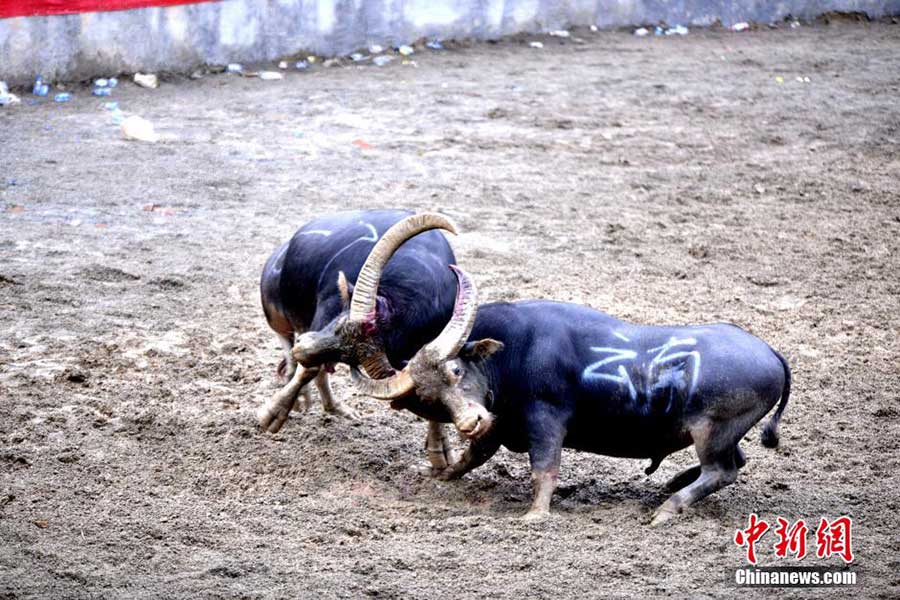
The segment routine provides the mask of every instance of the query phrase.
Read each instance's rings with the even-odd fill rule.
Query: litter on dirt
[[[121,128],[124,137],[129,140],[142,141],[153,143],[159,141],[160,137],[151,122],[139,116],[131,116],[123,120]]]
[[[273,81],[280,80],[284,79],[284,75],[278,72],[274,71],[261,71],[258,76],[261,80],[268,81]]]
[[[157,75],[151,74],[136,73],[133,77],[134,83],[141,87],[148,89],[156,89],[159,85],[159,81]]]
[[[532,48],[538,49],[542,49],[544,46],[542,42],[537,41],[533,41],[528,44]]]

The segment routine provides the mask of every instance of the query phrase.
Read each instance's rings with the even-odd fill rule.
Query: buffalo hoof
[[[661,508],[656,510],[654,514],[650,523],[650,527],[657,527],[676,517],[679,513],[669,509],[665,509]]]
[[[527,523],[534,523],[543,521],[549,518],[550,514],[549,510],[537,509],[531,509],[521,517],[520,516],[520,521]]]
[[[329,407],[325,407],[325,411],[333,415],[348,419],[353,421],[360,420],[360,416],[357,412],[343,404],[334,404]]]
[[[271,410],[268,405],[263,405],[257,411],[257,419],[262,430],[273,434],[278,432],[287,420],[290,409],[287,411],[277,410],[279,409]]]
[[[449,481],[461,478],[464,473],[464,471],[451,466],[443,469],[432,468],[432,477],[441,481]]]

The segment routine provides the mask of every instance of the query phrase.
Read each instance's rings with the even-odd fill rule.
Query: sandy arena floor
[[[744,554],[731,540],[752,511],[767,519],[851,515],[861,598],[899,597],[900,347],[900,26],[883,24],[842,24],[737,33],[695,30],[685,37],[637,38],[625,32],[576,32],[585,42],[546,38],[543,50],[527,47],[531,38],[416,53],[416,65],[322,67],[272,83],[225,74],[170,80],[153,92],[125,83],[113,95],[123,111],[150,119],[167,139],[157,145],[124,141],[99,100],[80,87],[69,105],[45,102],[0,111],[0,598],[322,597],[437,598],[731,597]],[[755,428],[743,445],[750,461],[737,480],[661,530],[647,527],[651,511],[667,497],[661,483],[695,460],[690,450],[674,455],[649,479],[644,462],[565,452],[553,517],[534,526],[517,521],[530,501],[527,457],[505,451],[459,483],[439,483],[422,474],[424,423],[355,393],[341,368],[334,387],[364,419],[351,423],[314,410],[292,419],[277,436],[258,433],[253,412],[274,390],[279,349],[258,308],[257,276],[268,253],[314,214],[373,206],[445,211],[465,233],[452,241],[462,265],[475,275],[484,301],[544,297],[587,304],[625,318],[648,323],[735,321],[786,354],[795,371],[778,451],[762,448]],[[775,558],[768,536],[761,565],[792,564]],[[774,590],[751,595],[792,598],[798,590]],[[802,565],[840,564],[811,556]]]

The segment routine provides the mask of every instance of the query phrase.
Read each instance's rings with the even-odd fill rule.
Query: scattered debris
[[[312,55],[307,57],[307,62],[311,64],[315,63],[317,61],[317,57]]]
[[[0,106],[4,106],[16,104],[20,103],[20,99],[16,95],[9,93],[8,87],[5,81],[0,81]]]
[[[650,31],[646,28],[642,27],[637,29],[633,32],[635,36],[641,37],[649,35]]]
[[[370,54],[379,54],[383,52],[383,47],[379,45],[376,44],[371,46],[370,45],[369,50]]]
[[[69,102],[72,97],[71,93],[66,92],[57,93],[54,97],[54,101],[58,103],[62,103]]]
[[[140,141],[144,141],[153,143],[159,141],[160,137],[155,131],[153,124],[149,121],[138,116],[131,116],[123,120],[121,128],[123,134],[126,139]]]
[[[361,53],[357,52],[355,53],[350,54],[351,61],[352,60],[358,62],[366,59],[367,57]]]
[[[410,46],[408,45],[402,45],[398,47],[398,51],[401,55],[406,56],[412,55],[414,53],[414,49]]]
[[[776,76],[775,79],[776,83],[781,84],[785,83],[784,82],[784,77],[779,75],[780,76]]]
[[[590,29],[592,32],[596,32],[598,31],[598,27],[596,25],[592,25],[591,24]]]
[[[239,73],[243,71],[243,66],[238,63],[231,63],[226,66],[226,71],[232,73]]]
[[[268,81],[272,81],[281,80],[285,77],[281,73],[274,71],[261,71],[258,76],[261,80]]]
[[[287,69],[288,67],[288,62],[286,61],[281,61],[278,63],[278,67],[281,69]]]
[[[683,35],[681,36],[688,35],[689,31],[687,27],[680,25],[676,25],[665,30],[665,35]]]
[[[105,78],[99,78],[94,81],[94,86],[97,87],[101,88],[110,87],[109,84],[109,80]]]
[[[537,41],[533,41],[529,43],[529,46],[536,49],[542,49],[544,46],[542,42]]]
[[[111,96],[112,92],[111,88],[105,87],[95,87],[92,91],[92,95],[100,97],[106,97]]]
[[[570,37],[570,32],[566,30],[554,30],[549,32],[549,35],[553,37],[557,37],[566,38]]]
[[[796,76],[796,81],[800,83],[810,83],[811,79],[807,76]]]
[[[745,22],[740,22],[732,25],[731,29],[736,32],[744,31],[749,29],[750,27],[749,23]]]
[[[426,45],[429,49],[436,50],[442,50],[445,48],[440,40],[432,40],[428,42],[427,41]]]
[[[42,529],[45,529],[49,527],[49,521],[46,519],[39,519],[34,521],[33,520],[33,524],[38,527]]]
[[[790,28],[793,29],[799,28],[801,25],[799,21],[795,20],[790,22]]]
[[[374,57],[373,62],[376,66],[381,67],[385,66],[393,60],[393,56],[384,55]]]
[[[308,69],[311,65],[306,61],[302,60],[295,63],[295,68],[298,70],[304,70]]]
[[[158,77],[154,74],[135,73],[133,80],[136,85],[148,89],[156,89],[159,85]]]
[[[108,102],[104,104],[104,108],[109,111],[112,118],[113,123],[116,125],[120,125],[124,122],[125,118],[124,114],[119,108],[118,102]]]
[[[42,76],[38,75],[32,88],[32,94],[36,96],[42,97],[46,97],[49,92],[49,85],[43,82]]]

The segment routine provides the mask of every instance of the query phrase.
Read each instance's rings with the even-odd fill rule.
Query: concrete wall
[[[16,84],[30,81],[38,73],[49,79],[69,80],[134,71],[189,71],[201,64],[249,63],[276,59],[302,50],[322,55],[344,55],[374,43],[385,45],[405,43],[423,37],[488,39],[516,33],[546,31],[574,25],[622,26],[662,22],[706,26],[720,19],[726,26],[740,21],[771,22],[789,15],[808,19],[828,11],[862,11],[873,17],[900,13],[900,0],[468,0],[226,0],[221,2],[81,15],[0,19],[0,78]]]

